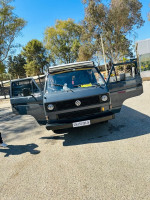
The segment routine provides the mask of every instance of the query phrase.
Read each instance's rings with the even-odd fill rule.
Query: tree
[[[8,69],[8,73],[11,74],[12,78],[16,78],[25,77],[25,71],[24,67],[26,63],[26,61],[22,55],[21,54],[17,54],[19,55],[13,57],[11,56],[8,57],[7,67]]]
[[[79,61],[87,61],[91,59],[94,53],[94,45],[93,47],[92,43],[88,42],[86,42],[82,44],[79,49],[78,60]]]
[[[17,37],[20,32],[25,25],[26,23],[23,19],[18,17],[13,13],[14,7],[13,7],[9,5],[12,1],[13,0],[0,0],[0,61],[2,62],[7,58],[9,51],[14,47],[13,43],[16,36]]]
[[[49,65],[48,59],[47,52],[45,48],[41,42],[35,39],[34,39],[30,41],[29,41],[25,47],[23,47],[22,55],[26,58],[26,63],[24,69],[25,67],[26,75],[29,76],[30,76],[42,74],[44,73],[44,69]]]
[[[93,54],[98,51],[102,52],[102,48],[101,41],[103,38],[104,49],[105,47],[105,53],[108,59],[113,59],[114,62],[117,62],[122,56],[130,54],[132,50],[131,48],[131,42],[127,36],[134,32],[134,28],[140,28],[144,22],[141,16],[141,10],[142,4],[137,0],[111,0],[109,5],[104,3],[100,0],[84,0],[83,2],[85,6],[85,17],[83,21],[83,34],[82,39],[85,43],[90,42],[94,47]]]
[[[5,71],[5,66],[1,61],[0,63],[0,74],[4,73]]]
[[[78,52],[80,45],[81,30],[81,26],[77,24],[76,25],[72,19],[69,19],[65,21],[59,20],[57,20],[55,26],[53,27],[48,27],[46,28],[44,41],[47,49],[51,50],[50,51],[51,56],[55,59],[57,63],[68,63],[76,61],[78,57]]]

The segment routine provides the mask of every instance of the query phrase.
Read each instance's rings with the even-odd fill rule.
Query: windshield
[[[82,69],[84,70],[79,69],[75,69],[72,71],[71,71],[64,73],[50,74],[48,75],[47,86],[47,92],[67,91],[73,91],[74,89],[88,87],[98,86],[102,86],[105,84],[103,79],[96,69],[94,68],[90,68],[92,69]]]

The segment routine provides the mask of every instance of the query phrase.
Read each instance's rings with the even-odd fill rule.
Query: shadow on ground
[[[116,115],[116,119],[112,120],[107,123],[103,124],[96,124],[91,126],[73,129],[72,129],[67,133],[66,133],[59,135],[55,135],[48,137],[43,137],[40,139],[53,140],[62,140],[63,142],[63,146],[82,145],[82,144],[93,143],[105,142],[112,141],[127,139],[129,138],[136,137],[150,133],[150,117],[137,111],[126,106],[122,106],[122,108],[121,112]]]
[[[39,125],[33,117],[29,115],[17,115],[13,114],[10,108],[11,107],[3,107],[5,108],[0,108],[0,130],[2,133],[2,134],[4,141],[11,142],[14,140],[24,139],[30,132],[30,135],[36,135],[41,133],[41,128],[40,130]]]
[[[33,143],[30,144],[22,145],[8,145],[8,147],[6,148],[1,148],[0,146],[0,153],[4,153],[5,154],[4,157],[9,157],[11,155],[19,155],[29,152],[31,154],[39,154],[40,152],[41,151],[37,150],[34,149],[38,147],[39,146]]]

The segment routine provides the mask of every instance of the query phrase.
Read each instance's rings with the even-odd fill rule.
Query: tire
[[[108,119],[107,121],[104,121],[104,123],[108,123]]]
[[[68,130],[66,129],[60,129],[56,130],[53,130],[54,133],[58,134],[62,134],[68,132]]]
[[[108,119],[107,121],[100,122],[103,124],[107,124],[108,123]]]

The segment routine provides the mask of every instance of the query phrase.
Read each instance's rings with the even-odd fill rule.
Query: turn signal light
[[[101,107],[101,111],[103,112],[105,110],[104,107]]]

